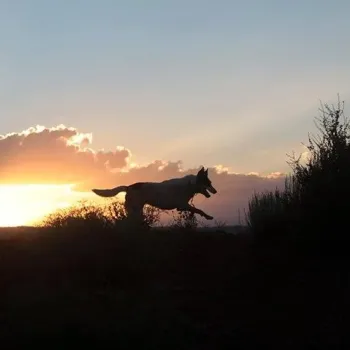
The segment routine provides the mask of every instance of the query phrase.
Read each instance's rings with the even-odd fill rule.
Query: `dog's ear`
[[[198,171],[197,176],[202,176],[200,175],[204,174],[205,170],[204,172],[204,167],[203,167]]]
[[[208,175],[208,167],[204,172],[207,177]]]

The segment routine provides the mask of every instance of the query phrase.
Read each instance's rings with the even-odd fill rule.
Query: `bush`
[[[82,201],[77,204],[65,209],[60,209],[45,217],[40,226],[55,228],[96,229],[104,229],[119,228],[117,229],[130,228],[131,223],[126,220],[126,215],[124,205],[118,201],[112,201],[103,206],[90,203],[86,201]],[[143,224],[147,227],[155,225],[159,222],[160,210],[150,206],[145,206],[144,211],[144,220]]]
[[[293,175],[285,178],[285,190],[266,191],[262,193],[255,193],[248,203],[248,212],[246,215],[246,221],[249,228],[254,234],[256,239],[259,240],[268,238],[274,240],[279,239],[288,232],[291,233],[297,220],[296,214],[300,198],[300,188]]]
[[[254,235],[261,240],[279,236],[292,238],[296,232],[298,240],[325,241],[347,239],[346,228],[348,224],[347,216],[349,211],[348,199],[350,195],[350,132],[348,119],[344,113],[344,102],[338,101],[337,107],[322,104],[320,109],[321,115],[315,122],[320,134],[315,136],[309,134],[308,157],[307,161],[303,164],[300,157],[290,157],[289,163],[293,172],[286,180],[285,190],[256,194],[251,198],[247,215],[247,222]]]
[[[130,222],[127,218],[123,203],[114,200],[109,202],[103,206],[94,204],[87,201],[81,201],[77,204],[67,208],[58,210],[46,216],[42,221],[39,226],[45,227],[58,228],[89,229],[108,229],[129,230],[133,229],[137,224],[139,229],[139,223]],[[173,220],[170,226],[177,229],[195,230],[199,224],[198,220],[195,215],[188,212],[181,212],[173,215]],[[160,218],[161,210],[152,206],[146,205],[143,210],[144,216],[144,220],[141,224],[144,228],[148,228],[156,226],[160,224]]]
[[[171,229],[180,229],[192,231],[197,229],[199,225],[199,223],[197,217],[193,213],[185,211],[182,211],[177,213],[174,215],[173,213],[173,219],[170,225]]]
[[[317,126],[320,134],[316,136],[309,136],[309,144],[307,147],[311,156],[304,166],[300,161],[300,157],[297,159],[294,158],[290,163],[293,169],[294,175],[301,189],[300,217],[303,224],[307,227],[313,228],[313,233],[316,233],[318,237],[324,239],[337,238],[345,238],[348,222],[347,217],[349,210],[348,200],[350,193],[350,149],[349,145],[350,137],[349,120],[344,114],[344,103],[339,101],[337,107],[326,105],[321,105],[321,117],[317,119]]]
[[[88,227],[93,228],[105,228],[109,226],[112,222],[109,216],[107,216],[105,212],[103,207],[100,207],[93,204],[90,204],[86,201],[82,201],[75,205],[64,209],[60,209],[46,216],[40,224],[40,226],[55,228],[84,228]]]

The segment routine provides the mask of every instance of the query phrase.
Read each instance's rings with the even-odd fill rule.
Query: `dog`
[[[208,220],[212,220],[214,218],[201,210],[189,204],[189,201],[197,194],[201,194],[210,199],[210,194],[216,194],[217,190],[213,186],[208,176],[208,170],[202,167],[196,175],[189,175],[179,178],[175,178],[159,182],[138,182],[128,186],[120,186],[110,189],[91,189],[95,194],[102,197],[112,197],[122,192],[126,192],[125,201],[125,210],[128,217],[133,216],[143,217],[143,207],[147,204],[162,210],[171,210],[175,209],[179,211],[186,211],[200,215]]]

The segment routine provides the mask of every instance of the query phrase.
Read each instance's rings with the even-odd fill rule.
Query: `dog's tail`
[[[99,196],[104,197],[111,197],[115,196],[121,192],[127,192],[128,186],[120,186],[110,189],[92,189],[92,193],[93,192]]]

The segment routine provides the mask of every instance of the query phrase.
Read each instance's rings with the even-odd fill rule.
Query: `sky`
[[[12,213],[18,202],[12,200],[13,208],[8,203],[9,193],[22,193],[33,206],[30,215],[39,214],[45,201],[45,208],[57,207],[63,200],[56,198],[57,188],[67,195],[67,184],[80,183],[80,191],[88,191],[88,186],[118,185],[120,181],[142,181],[146,177],[153,181],[197,170],[202,165],[209,167],[214,178],[223,167],[234,185],[228,183],[227,188],[235,188],[232,198],[237,198],[237,177],[256,172],[260,188],[255,182],[240,186],[244,199],[255,189],[265,188],[268,181],[279,181],[274,174],[288,172],[286,153],[306,151],[300,143],[307,141],[307,132],[313,130],[320,102],[337,102],[337,94],[347,102],[350,96],[350,46],[346,44],[350,30],[350,1],[305,1],[218,0],[214,1],[198,0],[98,1],[0,0],[0,153],[2,160],[0,167],[0,207]],[[208,206],[213,209],[225,202],[233,213],[242,202],[222,201]],[[120,169],[127,172],[132,165],[135,173],[114,177],[109,172]],[[45,193],[45,200],[39,203],[36,195],[37,191]],[[170,169],[158,176],[159,164]],[[8,221],[24,222],[25,207],[21,219]],[[44,185],[40,187],[23,187],[29,184]],[[148,169],[152,176],[144,172]]]

